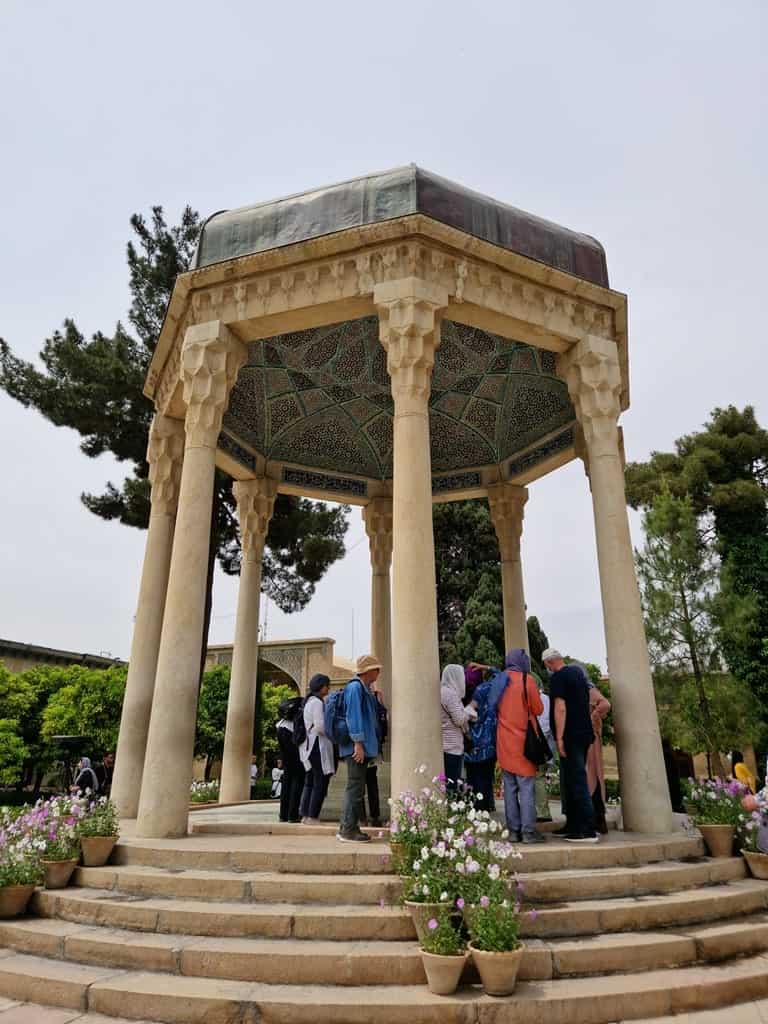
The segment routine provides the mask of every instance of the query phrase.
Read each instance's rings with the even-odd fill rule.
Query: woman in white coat
[[[440,690],[442,742],[444,761],[444,772],[448,786],[455,788],[462,775],[464,756],[464,736],[469,723],[477,717],[476,705],[472,701],[465,707],[462,702],[466,691],[465,673],[462,665],[447,665],[442,674]]]
[[[309,694],[304,704],[303,715],[306,732],[306,740],[300,745],[299,754],[306,773],[299,811],[303,824],[319,824],[319,815],[327,792],[329,781],[335,770],[333,745],[325,733],[324,710],[324,700],[330,690],[330,678],[322,674],[315,674],[309,682]]]

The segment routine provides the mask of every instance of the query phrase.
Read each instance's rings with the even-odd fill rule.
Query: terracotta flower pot
[[[524,951],[524,946],[520,945],[516,950],[502,952],[491,952],[476,949],[471,942],[469,948],[474,963],[477,968],[484,990],[488,995],[499,996],[506,996],[513,993],[516,985],[517,975]]]
[[[35,887],[32,883],[27,885],[16,885],[0,887],[0,918],[9,918],[24,913]]]
[[[746,861],[752,876],[757,879],[768,880],[768,854],[757,852],[742,850],[742,854]]]
[[[44,870],[44,887],[47,889],[56,889],[63,888],[67,886],[74,871],[78,864],[78,858],[63,860],[42,860],[41,863]]]
[[[81,837],[82,858],[84,866],[91,867],[97,867],[104,866],[107,862],[117,841],[118,837],[114,836],[100,837]]]
[[[445,904],[435,903],[422,903],[413,901],[405,900],[404,905],[410,911],[419,942],[423,942],[425,937],[428,933],[427,922],[432,918],[436,917],[440,910],[444,909]]]
[[[459,955],[442,955],[430,953],[422,949],[420,952],[429,990],[434,994],[449,995],[455,992],[461,977],[468,956],[466,952]]]
[[[698,827],[711,856],[715,858],[732,857],[734,834],[734,827],[730,825],[712,825],[702,824]]]

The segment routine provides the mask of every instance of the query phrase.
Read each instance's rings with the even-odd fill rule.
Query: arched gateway
[[[254,709],[261,561],[268,523],[278,491],[362,505],[373,565],[372,647],[384,664],[382,679],[391,705],[392,791],[405,789],[420,762],[436,772],[442,764],[436,681],[439,675],[431,502],[487,496],[501,546],[506,646],[526,646],[520,543],[527,484],[580,455],[591,484],[626,828],[661,833],[672,823],[625,504],[619,414],[628,404],[626,296],[609,289],[604,251],[594,239],[543,221],[411,166],[264,204],[216,215],[204,225],[194,268],[177,280],[144,390],[156,407],[148,448],[152,507],[113,787],[122,814],[137,817],[137,835],[168,838],[186,833],[214,467],[234,476],[243,552],[222,778],[222,801],[247,799]]]

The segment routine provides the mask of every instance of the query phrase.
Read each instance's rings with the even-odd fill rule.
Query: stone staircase
[[[199,833],[179,841],[126,840],[117,847],[114,866],[78,869],[72,889],[36,892],[32,916],[0,923],[0,998],[42,1003],[115,1018],[179,1024],[422,1024],[604,1024],[742,1003],[768,996],[768,884],[747,878],[742,859],[705,859],[700,839],[682,834],[640,837],[616,832],[594,846],[575,847],[551,837],[543,847],[523,848],[519,868],[527,898],[539,914],[525,923],[526,951],[516,994],[509,1000],[482,996],[471,975],[455,997],[436,997],[427,992],[410,916],[398,906],[399,882],[388,873],[388,846],[380,840],[363,847],[342,846],[325,829],[243,827],[244,835],[219,835],[216,826],[199,826]]]

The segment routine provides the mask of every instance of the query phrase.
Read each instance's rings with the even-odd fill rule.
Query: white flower
[[[494,881],[499,879],[500,875],[500,868],[498,864],[492,864],[488,867],[487,871],[489,878]]]
[[[422,888],[422,894],[425,895],[429,895],[429,889],[428,885],[423,885]]]
[[[421,868],[421,862],[417,860],[413,862],[413,868],[414,872],[419,872]]]
[[[418,774],[425,774],[427,769],[427,768],[426,764],[420,764],[417,770]]]
[[[442,891],[439,898],[440,902],[446,902],[448,899],[448,895],[447,891]]]

